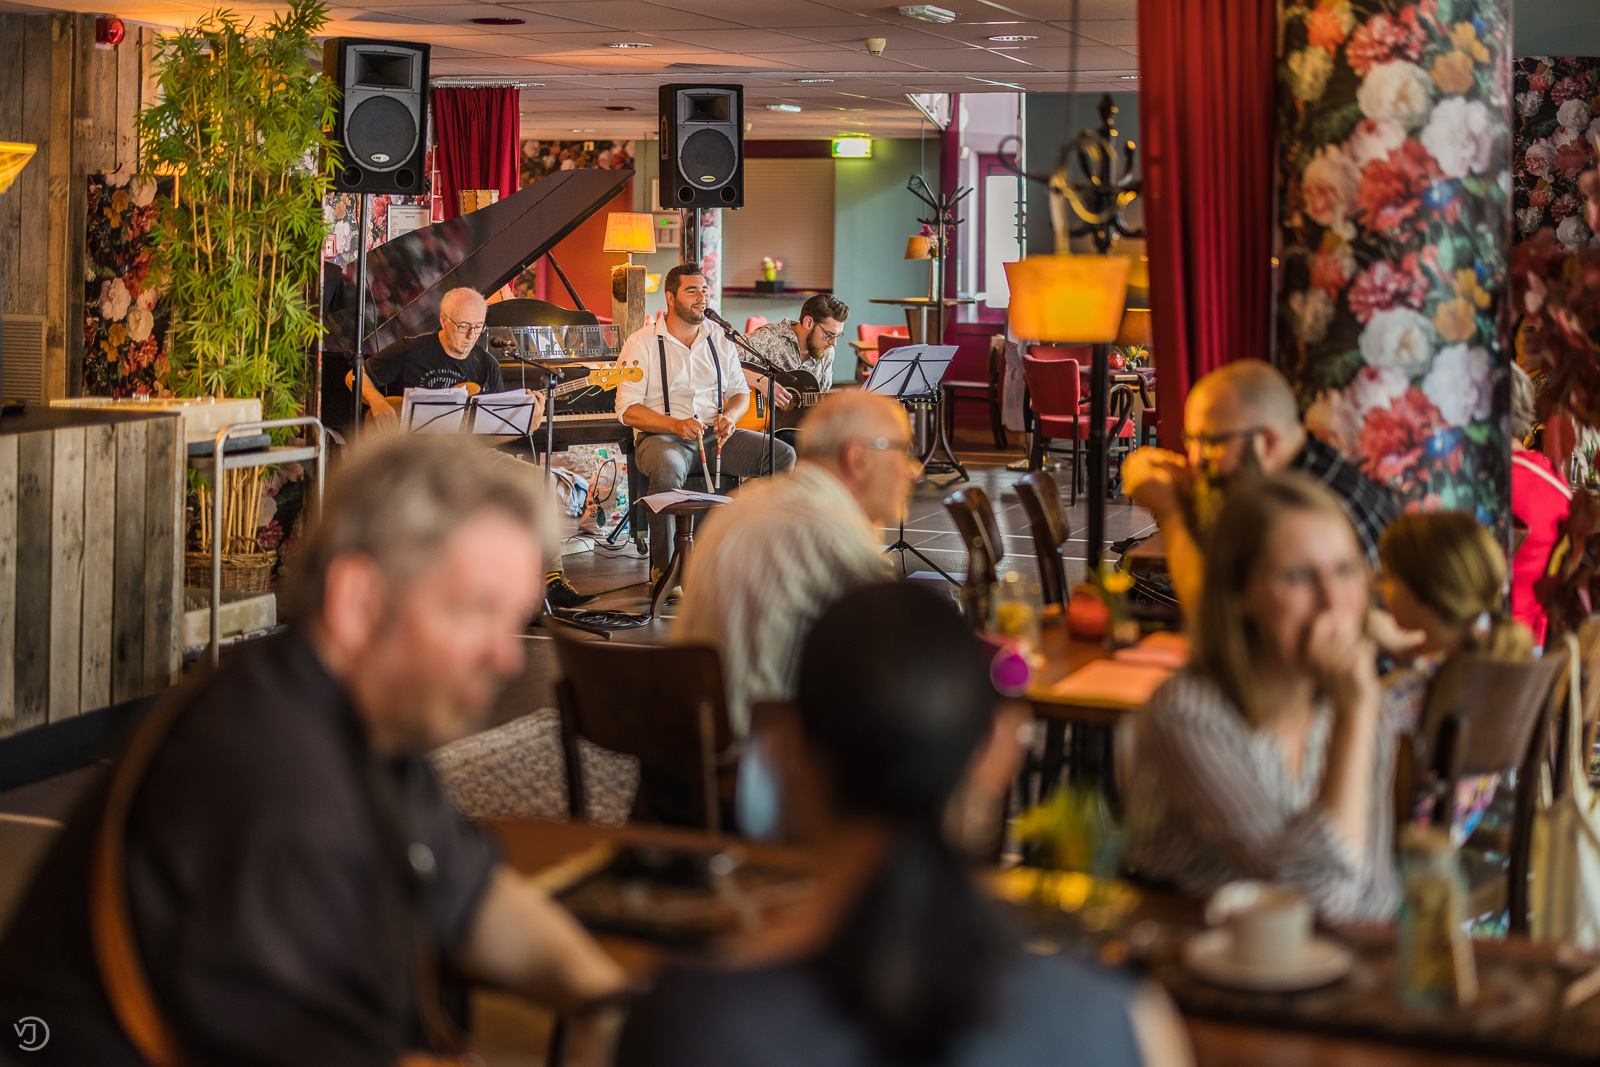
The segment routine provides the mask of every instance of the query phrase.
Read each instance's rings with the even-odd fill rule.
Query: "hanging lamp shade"
[[[653,215],[642,213],[612,212],[607,215],[606,231],[603,248],[604,252],[643,253],[652,253],[656,251]]]
[[[1119,331],[1114,343],[1119,347],[1130,348],[1149,348],[1152,344],[1153,339],[1150,309],[1144,308],[1130,308],[1125,309]]]
[[[1122,323],[1132,261],[1122,256],[1041,255],[1005,264],[1010,293],[1009,315],[1012,335],[1041,342],[1087,344],[1115,341]]]
[[[6,191],[37,150],[35,144],[8,142],[0,142],[0,193]]]

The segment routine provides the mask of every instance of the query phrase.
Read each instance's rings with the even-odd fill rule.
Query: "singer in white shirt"
[[[714,329],[706,320],[708,289],[705,276],[689,263],[668,270],[663,285],[667,311],[656,324],[629,336],[616,364],[620,367],[638,367],[644,372],[639,382],[624,381],[617,390],[616,409],[619,420],[635,430],[635,463],[648,480],[650,494],[684,487],[692,473],[699,482],[701,446],[709,463],[720,445],[720,472],[735,479],[768,474],[766,435],[734,428],[749,404],[749,388],[733,343],[714,340]],[[664,570],[672,552],[667,515],[648,514],[652,582]],[[781,472],[792,468],[795,459],[794,449],[780,440],[773,442],[773,466]]]

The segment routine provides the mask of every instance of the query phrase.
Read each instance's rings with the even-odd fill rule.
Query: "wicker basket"
[[[221,588],[251,593],[263,593],[269,591],[272,568],[275,560],[275,553],[263,551],[224,554],[221,563]],[[192,551],[185,554],[185,585],[209,590],[212,580],[212,558],[209,553]]]

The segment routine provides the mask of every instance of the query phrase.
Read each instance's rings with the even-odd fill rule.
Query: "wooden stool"
[[[693,543],[693,533],[698,520],[713,508],[720,506],[719,502],[696,500],[676,502],[662,509],[659,514],[675,516],[673,550],[668,562],[652,591],[649,614],[656,615],[662,602],[686,567],[687,557]]]

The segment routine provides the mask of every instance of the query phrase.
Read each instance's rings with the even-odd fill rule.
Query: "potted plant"
[[[290,417],[301,411],[312,384],[310,352],[319,330],[315,296],[325,235],[322,206],[328,186],[320,164],[334,145],[327,132],[338,92],[316,63],[317,35],[327,23],[327,7],[315,0],[291,0],[288,9],[263,25],[218,9],[203,16],[190,28],[159,39],[153,60],[159,100],[138,115],[143,171],[177,175],[175,195],[165,203],[154,230],[154,268],[170,304],[167,386],[176,397],[259,398],[266,418]],[[216,494],[201,480],[195,486],[201,515],[221,501],[228,543],[220,547],[231,569],[259,572],[272,564],[256,538],[264,480],[250,476]]]

